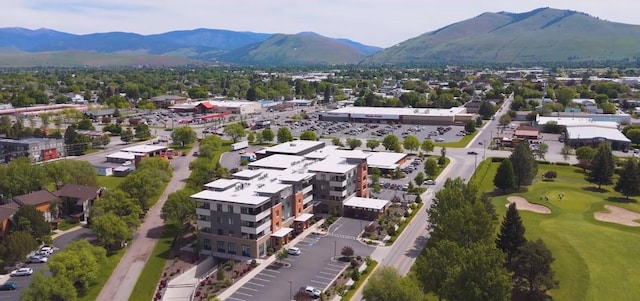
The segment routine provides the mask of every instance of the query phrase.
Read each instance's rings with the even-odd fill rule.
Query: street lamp
[[[290,281],[288,281],[290,285],[290,291],[289,300],[292,300],[293,299],[292,292],[292,281],[288,280]]]
[[[337,255],[337,240],[335,240],[334,243],[334,256],[333,258],[335,259]]]

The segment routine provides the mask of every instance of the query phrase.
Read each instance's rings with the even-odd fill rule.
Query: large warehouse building
[[[346,122],[369,123],[393,123],[408,124],[431,125],[443,125],[464,124],[474,119],[474,114],[466,113],[465,107],[455,107],[448,109],[426,108],[401,108],[379,107],[345,107],[327,112],[319,113],[319,120],[326,121]]]

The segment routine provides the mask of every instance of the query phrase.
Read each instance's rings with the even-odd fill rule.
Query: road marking
[[[237,294],[245,296],[252,297],[253,295],[248,294],[236,291],[235,295],[236,294]],[[240,298],[239,300],[241,300]]]
[[[327,282],[323,282],[312,279],[312,280],[309,281],[312,282],[322,284],[326,286],[328,284]]]
[[[352,236],[341,234],[330,233],[329,236],[340,238],[351,240],[358,240],[358,238],[354,236]]]
[[[245,283],[248,284],[249,284],[261,287],[263,287],[266,285],[250,282]]]
[[[258,292],[259,290],[251,288],[244,286],[242,287],[238,288],[240,289],[243,289],[253,291]]]
[[[256,276],[251,279],[253,280],[258,280],[268,282],[272,281],[271,280],[259,278],[259,277]]]
[[[315,277],[327,280],[333,280],[333,277],[328,277],[316,275]],[[255,280],[255,277],[254,278]]]
[[[279,273],[281,272],[274,269],[275,268],[268,266],[270,267],[268,267],[264,270],[262,271],[268,271],[278,273]]]
[[[264,276],[274,278],[276,278],[276,276],[264,273],[261,273],[257,275]]]
[[[241,301],[245,301],[247,300],[231,297],[229,297],[225,300],[234,300]]]
[[[331,273],[327,272],[319,271],[320,274],[334,275],[336,273]]]

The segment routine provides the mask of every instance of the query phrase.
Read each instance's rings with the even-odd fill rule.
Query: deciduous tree
[[[239,138],[244,137],[246,136],[246,132],[243,126],[239,123],[233,123],[226,126],[225,126],[224,130],[224,134],[232,138],[234,144],[237,142]]]
[[[96,282],[98,275],[98,271],[104,263],[106,259],[106,251],[104,248],[91,245],[87,240],[77,240],[68,244],[66,248],[48,260],[48,266],[54,277],[60,277],[68,279],[78,291],[78,295],[83,295],[88,287]]]
[[[268,128],[267,128],[262,131],[262,136],[264,140],[264,141],[269,142],[273,141],[274,137],[274,134],[272,130]]]
[[[191,127],[183,126],[184,127],[179,127],[174,129],[171,134],[171,138],[175,144],[182,145],[188,145],[194,143],[197,139],[197,135],[193,129]]]
[[[10,263],[15,263],[24,260],[26,256],[38,247],[38,243],[32,236],[29,232],[21,231],[14,231],[16,232],[9,233],[5,239],[0,246],[0,255],[3,261]]]
[[[435,176],[436,175],[438,170],[438,166],[437,161],[432,158],[429,158],[425,161],[424,166],[424,171],[427,176],[431,178]]]
[[[19,207],[13,217],[14,224],[17,231],[23,231],[28,233],[38,239],[41,239],[50,234],[51,230],[50,224],[46,221],[44,216],[42,212],[36,209],[36,207],[32,205],[24,205]]]
[[[400,276],[396,270],[390,267],[383,267],[377,270],[369,279],[363,290],[363,298],[369,301],[419,301],[424,300],[424,295],[417,281],[413,278]]]
[[[362,145],[362,141],[360,139],[356,138],[347,138],[346,142],[350,149],[352,150],[356,148],[361,146]]]
[[[513,259],[512,265],[512,269],[514,273],[514,286],[515,290],[526,294],[529,300],[547,300],[549,296],[545,295],[547,291],[559,287],[559,283],[555,278],[555,274],[551,266],[555,260],[549,250],[540,238],[534,242],[526,242],[519,250]]]
[[[40,273],[35,273],[30,285],[21,293],[20,298],[21,301],[39,301],[43,300],[56,301],[74,301],[78,299],[78,295],[76,289],[71,281],[63,277],[47,277]]]
[[[168,195],[167,199],[162,208],[162,217],[168,222],[175,224],[180,231],[175,235],[178,237],[184,233],[184,226],[188,223],[195,217],[196,209],[196,204],[195,200],[191,198],[189,193],[183,189],[174,192]]]
[[[393,135],[394,134],[390,134],[386,136],[385,136],[382,142],[382,144],[385,148],[387,150],[392,150],[396,149],[399,144],[400,146],[400,143],[397,136]]]
[[[416,136],[412,135],[408,135],[408,136],[404,138],[403,143],[404,148],[412,152],[419,149],[420,147],[420,142]]]
[[[313,141],[317,140],[316,134],[314,131],[308,130],[304,132],[300,135],[300,140],[309,140]]]
[[[372,140],[367,140],[366,144],[367,148],[371,149],[372,151],[377,148],[380,144],[380,141],[379,141],[375,139],[370,139]]]
[[[435,143],[432,140],[428,139],[424,139],[421,145],[421,150],[427,154],[432,153],[435,147]]]
[[[128,227],[127,223],[118,216],[112,212],[108,212],[105,214],[92,218],[91,230],[96,234],[98,241],[108,249],[113,248],[116,242],[124,242],[130,239],[132,234],[132,229]]]
[[[278,130],[277,135],[277,139],[278,143],[282,143],[290,141],[293,141],[293,137],[290,131],[287,127],[280,127]],[[264,131],[263,134],[264,136]]]

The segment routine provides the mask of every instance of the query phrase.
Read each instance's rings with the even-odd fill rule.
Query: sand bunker
[[[505,205],[508,207],[511,203],[515,203],[518,210],[523,210],[530,211],[543,214],[549,214],[552,212],[551,211],[548,207],[541,205],[529,203],[527,199],[520,197],[516,196],[512,196],[507,198],[509,204]]]
[[[605,205],[604,208],[610,212],[595,212],[594,215],[595,219],[600,221],[620,224],[633,227],[640,227],[640,223],[633,221],[636,220],[640,220],[640,213],[632,211],[616,206],[609,205]]]

